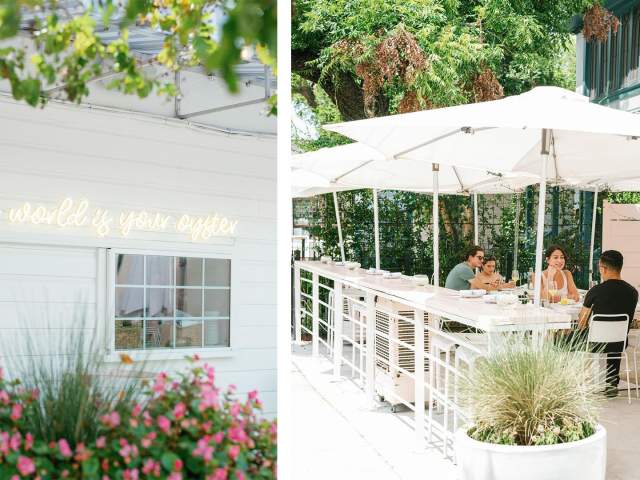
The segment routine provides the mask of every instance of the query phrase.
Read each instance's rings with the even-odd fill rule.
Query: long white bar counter
[[[552,309],[519,304],[510,306],[501,306],[484,302],[482,298],[461,298],[458,291],[434,286],[417,286],[411,278],[403,277],[394,279],[384,278],[380,275],[370,275],[363,269],[350,270],[343,266],[322,263],[318,261],[299,261],[294,264],[300,269],[316,273],[320,276],[339,281],[346,285],[374,293],[407,305],[409,307],[422,310],[488,332],[504,332],[528,330],[542,328],[548,330],[571,329],[571,315]]]

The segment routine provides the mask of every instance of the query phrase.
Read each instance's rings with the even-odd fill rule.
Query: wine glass
[[[554,280],[550,280],[548,285],[549,299],[550,302],[553,302],[554,297],[559,293],[557,282]]]
[[[511,279],[514,284],[514,286],[517,286],[517,283],[519,279],[519,273],[517,270],[513,270],[511,275]]]

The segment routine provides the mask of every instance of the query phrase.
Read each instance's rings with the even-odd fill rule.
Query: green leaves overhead
[[[207,72],[220,74],[230,91],[237,91],[239,82],[234,68],[241,61],[243,48],[256,48],[263,62],[275,65],[276,45],[276,0],[128,0],[121,4],[112,0],[104,0],[82,12],[69,12],[54,1],[34,0],[0,0],[0,40],[7,40],[5,48],[0,49],[0,78],[9,80],[14,98],[24,100],[33,105],[44,104],[52,91],[66,100],[79,102],[89,94],[89,82],[97,78],[109,77],[108,87],[144,98],[154,91],[163,95],[176,95],[173,75],[166,74],[185,67],[202,66]],[[129,30],[135,26],[145,26],[154,31],[161,31],[165,34],[161,49],[155,57],[142,60],[131,50],[128,40]],[[121,16],[117,25],[119,36],[111,42],[104,42],[98,33],[106,27],[114,28],[112,20],[119,12]],[[26,28],[21,16],[28,13],[33,20]],[[29,33],[30,42],[22,42],[21,29]],[[214,23],[214,15],[221,16],[222,22]],[[161,67],[153,70],[145,68],[151,64]]]
[[[292,30],[292,70],[304,80],[321,86],[339,109],[343,121],[420,109],[447,106],[520,93],[538,85],[556,85],[572,88],[575,81],[572,69],[566,66],[565,55],[573,53],[572,35],[569,31],[572,16],[585,12],[597,0],[564,0],[549,2],[487,0],[296,0]],[[423,68],[413,69],[411,78],[407,80],[404,69],[398,69],[392,77],[385,73],[411,58],[425,57]],[[404,32],[404,38],[418,48],[396,50],[400,55],[388,55],[392,51],[384,47],[397,38],[400,31]]]

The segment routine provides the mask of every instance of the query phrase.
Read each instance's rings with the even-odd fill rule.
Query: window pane
[[[118,254],[116,261],[116,284],[137,285],[142,285],[144,278],[144,267],[143,265],[144,257],[140,255]]]
[[[182,289],[178,288],[176,291],[176,317],[188,317],[192,316],[197,317],[202,317],[202,290],[196,289]]]
[[[177,320],[176,331],[176,347],[202,347],[202,320]]]
[[[205,320],[204,345],[208,347],[219,346],[227,347],[230,345],[229,338],[229,320]]]
[[[174,294],[172,288],[147,288],[146,309],[146,317],[174,317]]]
[[[230,309],[230,294],[229,290],[205,290],[205,317],[228,317]]]
[[[145,320],[146,324],[146,337],[145,348],[171,348],[173,345],[173,328],[174,320]]]
[[[115,304],[115,311],[116,317],[143,317],[143,299],[144,289],[135,287],[116,287]]]
[[[142,349],[142,340],[143,330],[142,321],[138,320],[133,321],[131,320],[116,320],[115,335],[115,347],[117,350]]]
[[[226,259],[205,259],[205,286],[230,286],[230,260]]]
[[[203,286],[202,277],[203,259],[199,258],[183,257],[176,257],[176,284],[182,286]]]
[[[168,256],[146,256],[146,284],[150,285],[173,286],[174,278],[173,279],[174,257]]]

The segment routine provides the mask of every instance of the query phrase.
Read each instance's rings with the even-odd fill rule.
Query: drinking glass
[[[519,279],[519,273],[517,270],[513,270],[512,272],[511,279],[514,283],[514,286],[517,286],[517,283]]]
[[[558,294],[558,290],[557,283],[555,280],[550,280],[548,286],[549,298],[550,296],[549,301],[552,302],[554,297]]]

